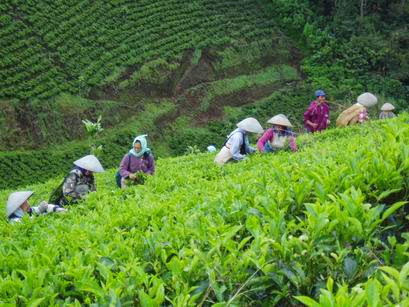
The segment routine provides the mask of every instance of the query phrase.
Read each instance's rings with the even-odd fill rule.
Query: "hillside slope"
[[[0,67],[1,79],[5,81],[0,92],[0,98],[50,98],[61,92],[76,94],[120,77],[125,72],[131,74],[143,64],[157,58],[172,61],[182,56],[184,51],[193,48],[201,49],[209,45],[222,46],[233,41],[252,41],[271,36],[271,23],[259,8],[256,1],[243,0],[237,1],[207,1],[195,0],[188,3],[180,0],[162,1],[116,1],[98,2],[86,0],[77,0],[68,2],[59,0],[47,2],[3,1],[1,7],[1,25],[0,38],[6,48],[1,50],[2,61]]]
[[[267,15],[257,0],[209,1],[195,0],[188,3],[180,0],[164,1],[112,1],[98,2],[87,0],[39,2],[13,1],[7,0],[0,3],[0,77],[2,84],[0,91],[0,127],[3,132],[0,137],[2,150],[37,148],[84,138],[81,119],[88,118],[94,119],[103,114],[105,127],[110,128],[137,116],[149,102],[166,99],[175,103],[177,107],[184,100],[194,100],[190,108],[194,108],[200,104],[209,82],[257,73],[273,64],[282,63],[297,63],[300,55],[296,52],[290,56],[290,41],[273,26],[273,20]],[[247,89],[248,98],[240,103],[247,103],[270,94],[278,86],[265,83],[260,87]],[[198,96],[191,93],[198,84],[202,87]]]
[[[2,243],[0,250],[0,302],[15,304],[69,304],[174,305],[249,304],[284,305],[297,304],[294,295],[315,296],[330,276],[338,285],[344,283],[350,287],[374,277],[381,286],[385,281],[377,268],[383,264],[399,270],[408,260],[407,228],[402,200],[408,198],[409,148],[406,142],[409,132],[406,116],[396,120],[371,122],[365,125],[327,131],[321,134],[300,137],[300,151],[296,153],[285,152],[274,155],[252,156],[249,160],[219,168],[212,161],[214,155],[204,154],[158,160],[157,174],[141,186],[120,190],[114,187],[114,169],[97,177],[98,191],[89,195],[86,201],[70,209],[66,214],[40,217],[15,225],[0,220]],[[374,293],[377,285],[371,283],[359,306],[378,298],[382,303],[398,304],[407,294],[406,288],[392,294],[390,287]],[[30,187],[38,193],[32,198],[34,202],[46,197],[60,179],[56,179],[45,184]],[[1,191],[0,200],[3,206],[10,191]]]
[[[325,89],[330,103],[332,126],[339,111],[355,101],[358,94],[369,90],[379,97],[378,108],[384,102],[393,102],[398,112],[407,108],[408,90],[407,66],[409,57],[407,53],[409,4],[401,0],[385,1],[379,6],[361,2],[366,7],[361,11],[358,2],[348,1],[339,2],[263,0],[181,1],[137,1],[119,0],[99,2],[87,0],[61,1],[35,1],[5,0],[0,5],[0,188],[14,187],[47,180],[65,172],[76,158],[89,152],[81,119],[95,120],[100,114],[105,132],[98,142],[105,146],[101,158],[107,167],[115,167],[137,133],[148,134],[155,155],[160,158],[184,153],[190,145],[203,150],[210,144],[220,146],[237,121],[252,115],[262,122],[277,113],[287,114],[297,131],[302,131],[302,115],[317,88]],[[371,117],[376,118],[379,110],[373,108]]]
[[[285,101],[280,97],[282,89],[276,90],[282,86],[287,87],[298,79],[297,70],[287,65],[273,65],[253,74],[245,75],[202,83],[189,89],[177,99],[171,100],[165,98],[144,100],[143,108],[138,106],[132,109],[136,114],[126,107],[128,120],[122,120],[112,128],[106,129],[101,137],[94,141],[103,146],[103,153],[99,156],[107,167],[111,168],[119,165],[120,160],[129,149],[135,136],[139,134],[148,134],[150,146],[156,158],[183,154],[189,146],[195,146],[203,150],[210,144],[220,145],[224,142],[224,138],[239,120],[250,115],[255,116],[264,122],[271,116],[271,109],[287,111],[297,105],[301,101],[292,101],[290,96]],[[63,144],[33,150],[29,150],[28,140],[16,134],[12,134],[23,144],[27,144],[24,150],[0,152],[0,175],[0,189],[19,186],[37,182],[42,182],[66,172],[74,161],[79,157],[89,153],[89,143],[85,140],[67,142]],[[43,136],[53,139],[60,137],[56,125],[61,125],[72,133],[76,131],[85,131],[82,123],[76,126],[71,118],[60,122],[52,122],[45,126]],[[72,109],[78,116],[79,121],[84,113],[84,108],[80,105]],[[289,114],[291,119],[299,117],[299,109]],[[113,109],[113,114],[108,117],[112,120],[121,116]],[[115,106],[115,102],[105,101],[105,106]],[[259,99],[261,100],[249,106],[249,101]],[[107,121],[103,120],[104,129]],[[46,119],[44,112],[41,118]],[[69,97],[63,101],[70,101]],[[32,120],[29,124],[36,124]]]

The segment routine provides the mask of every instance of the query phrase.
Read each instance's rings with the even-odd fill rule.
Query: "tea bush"
[[[158,160],[156,174],[146,180],[145,184],[120,191],[114,185],[114,169],[97,176],[97,193],[91,193],[85,201],[70,208],[67,213],[37,217],[12,225],[2,218],[0,222],[1,247],[0,251],[0,303],[16,305],[138,305],[147,306],[170,305],[182,306],[211,305],[296,305],[302,302],[314,307],[313,297],[323,305],[329,302],[354,302],[354,306],[396,304],[407,297],[408,239],[405,207],[408,191],[409,159],[409,128],[406,116],[396,120],[381,121],[299,137],[299,153],[282,152],[272,155],[255,155],[240,163],[232,163],[220,168],[213,163],[214,154],[199,154]],[[32,198],[33,204],[46,197],[62,178],[57,178],[46,183],[27,187],[37,192]],[[0,204],[5,204],[10,189],[0,192]],[[369,295],[361,300],[361,292]]]

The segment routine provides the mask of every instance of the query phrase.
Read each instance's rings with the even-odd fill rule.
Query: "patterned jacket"
[[[65,180],[62,188],[65,201],[64,205],[70,203],[74,203],[83,198],[91,191],[96,191],[96,187],[94,177],[93,175],[87,176],[80,169],[76,168],[71,170],[69,174]]]
[[[395,118],[397,116],[394,113],[390,111],[391,112],[386,112],[382,111],[379,116],[379,120],[380,119]]]

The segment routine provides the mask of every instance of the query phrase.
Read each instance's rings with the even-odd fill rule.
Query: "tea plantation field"
[[[200,154],[158,160],[157,173],[144,184],[121,191],[114,186],[114,169],[97,176],[98,191],[64,214],[44,216],[25,220],[20,224],[10,225],[3,217],[0,221],[0,304],[36,306],[61,305],[159,306],[189,306],[298,305],[302,302],[310,306],[360,306],[409,305],[408,257],[409,239],[405,207],[408,191],[409,155],[407,115],[396,120],[372,122],[362,126],[330,130],[319,135],[300,136],[298,140],[300,151],[296,153],[284,152],[274,155],[254,155],[245,161],[220,168],[213,164],[213,154]],[[62,179],[58,178],[46,183],[28,187],[36,192],[32,199],[32,203],[48,197],[49,193]],[[5,190],[0,193],[2,211],[10,190]]]
[[[0,75],[4,81],[0,93],[0,98],[23,99],[35,98],[44,99],[53,97],[62,92],[83,95],[90,87],[108,83],[119,78],[130,67],[140,65],[159,58],[171,61],[181,56],[185,50],[192,48],[203,48],[211,45],[216,46],[225,45],[235,40],[257,40],[271,36],[271,22],[257,2],[245,0],[235,1],[209,1],[193,0],[188,5],[183,1],[178,0],[166,1],[129,1],[125,0],[102,2],[96,2],[87,0],[30,2],[4,0],[0,5],[0,37],[4,47],[0,52]]]

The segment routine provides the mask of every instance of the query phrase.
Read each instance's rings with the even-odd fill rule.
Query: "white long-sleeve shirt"
[[[244,159],[246,155],[240,153],[240,149],[244,141],[244,145],[245,153],[248,154],[252,153],[256,151],[256,149],[252,147],[250,147],[247,132],[240,128],[236,128],[228,137],[228,139],[226,143],[226,147],[230,150],[233,159],[238,161]]]

